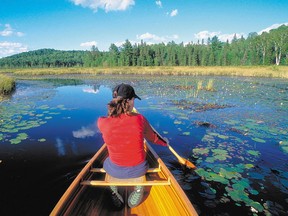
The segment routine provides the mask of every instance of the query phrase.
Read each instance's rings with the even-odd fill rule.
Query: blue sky
[[[0,0],[0,58],[22,52],[46,48],[50,48],[62,50],[90,50],[93,44],[101,50],[108,50],[112,42],[119,46],[127,39],[133,44],[138,43],[142,40],[149,44],[173,41],[177,43],[185,43],[193,42],[217,35],[219,39],[225,41],[232,38],[234,34],[246,37],[251,32],[261,33],[262,31],[277,27],[281,24],[288,24],[288,0]]]

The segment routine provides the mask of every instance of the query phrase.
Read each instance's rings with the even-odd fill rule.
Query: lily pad
[[[258,138],[252,138],[252,140],[253,140],[260,143],[266,143],[266,141],[262,139]]]
[[[246,151],[251,155],[255,156],[259,156],[260,152],[258,151],[250,150]]]
[[[47,140],[44,138],[42,138],[37,140],[40,142],[45,142]]]
[[[248,204],[250,205],[248,206],[250,206],[254,208],[259,212],[263,212],[264,208],[259,202],[252,202]]]
[[[195,154],[205,155],[209,153],[209,148],[194,148],[193,151],[194,155]]]

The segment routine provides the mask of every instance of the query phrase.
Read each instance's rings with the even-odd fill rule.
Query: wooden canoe
[[[145,142],[145,148],[150,168],[146,174],[145,178],[141,183],[128,180],[123,181],[111,180],[102,167],[103,162],[108,155],[107,147],[105,143],[86,165],[68,188],[54,208],[50,215],[65,215],[69,216],[76,215],[131,215],[151,215],[155,216],[166,215],[180,216],[189,215],[198,215],[190,201],[174,177],[156,153],[149,144]],[[126,203],[124,208],[120,210],[113,209],[111,201],[111,193],[108,187],[110,185],[120,185],[119,190],[125,201],[133,189],[133,185],[145,185],[145,190],[143,199],[140,205],[133,208],[129,208]]]

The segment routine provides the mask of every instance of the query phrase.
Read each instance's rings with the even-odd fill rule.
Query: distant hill
[[[85,55],[87,54],[87,51],[64,51],[52,49],[41,49],[33,51],[25,52],[0,59],[0,67],[66,67],[83,66],[84,62]]]
[[[185,45],[183,43],[177,44],[173,41],[166,44],[162,43],[158,44],[149,45],[142,41],[140,44],[133,44],[128,40],[119,48],[115,44],[111,44],[108,52],[100,52],[97,47],[92,46],[91,51],[63,51],[51,49],[42,49],[18,54],[0,59],[0,68],[16,68],[39,67],[98,67],[137,66],[227,66],[274,65],[288,65],[288,26],[283,25],[278,28],[269,31],[269,33],[264,32],[259,35],[255,32],[250,33],[246,39],[242,37],[240,38],[234,37],[232,41],[221,42],[217,36],[208,39],[208,42],[199,41]]]

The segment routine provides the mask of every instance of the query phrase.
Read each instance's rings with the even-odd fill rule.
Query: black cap
[[[113,93],[112,94],[113,98],[117,98],[115,97],[120,96],[124,98],[125,99],[132,99],[134,96],[134,98],[138,98],[140,100],[142,99],[138,96],[136,94],[133,87],[130,85],[122,83],[123,84],[118,85],[113,89]]]

